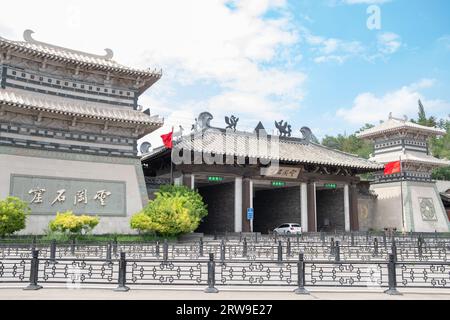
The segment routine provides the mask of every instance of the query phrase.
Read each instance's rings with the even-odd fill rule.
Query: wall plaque
[[[68,178],[62,177],[46,177],[11,174],[10,195],[18,197],[28,202],[31,209],[31,214],[40,215],[54,215],[58,212],[63,212],[67,210],[71,210],[76,214],[83,214],[105,216],[126,216],[126,183],[123,181],[112,181]]]

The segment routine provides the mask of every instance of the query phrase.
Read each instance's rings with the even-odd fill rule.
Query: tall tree
[[[445,159],[450,159],[450,121],[447,119],[442,119],[438,120],[432,116],[428,118],[426,115],[425,109],[420,99],[418,102],[418,116],[417,120],[413,119],[411,121],[418,124],[431,127],[438,127],[442,129],[446,130],[446,134],[441,137],[434,137],[430,138],[429,142],[430,148],[432,155],[438,158]],[[450,180],[450,167],[444,167],[435,169],[432,174],[433,179],[446,180]],[[448,117],[450,118],[450,114]]]
[[[437,120],[436,118],[432,116],[428,118],[427,117],[424,106],[423,105],[421,100],[419,98],[418,103],[418,116],[417,120],[415,119],[411,119],[412,122],[422,125],[432,127],[436,127],[437,125]]]

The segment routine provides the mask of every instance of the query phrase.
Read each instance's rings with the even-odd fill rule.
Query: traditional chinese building
[[[291,137],[292,127],[286,123],[276,122],[280,135],[268,135],[260,122],[253,132],[236,131],[237,117],[226,118],[227,129],[215,128],[210,125],[213,116],[206,112],[199,115],[191,133],[176,140],[172,150],[163,147],[155,149],[142,157],[144,172],[151,191],[158,181],[170,181],[171,171],[176,183],[185,185],[199,191],[207,205],[209,214],[201,224],[198,231],[210,234],[214,232],[247,232],[252,231],[266,233],[282,223],[300,223],[304,231],[360,230],[360,225],[366,225],[367,212],[360,210],[358,184],[359,180],[358,174],[381,170],[384,166],[355,156],[329,148],[313,142],[311,130],[305,127],[301,129],[303,138]],[[247,214],[249,208],[254,208],[252,221]]]
[[[446,134],[444,130],[424,126],[407,121],[406,117],[402,119],[389,116],[388,120],[372,128],[359,133],[359,137],[370,140],[374,142],[374,152],[370,160],[383,164],[399,161],[401,166],[401,172],[385,175],[381,172],[376,174],[374,183],[370,187],[377,195],[377,207],[373,215],[372,226],[377,229],[390,228],[395,228],[399,230],[423,232],[432,232],[436,231],[445,232],[449,231],[449,221],[435,184],[431,177],[431,173],[434,168],[450,165],[450,161],[433,157],[429,149],[428,139],[433,136]]]
[[[97,233],[129,232],[129,216],[140,210],[148,200],[141,163],[137,155],[137,140],[162,126],[163,120],[147,111],[143,112],[138,104],[138,97],[161,77],[161,72],[134,69],[114,62],[112,50],[106,49],[106,55],[97,55],[69,49],[41,42],[32,38],[32,31],[26,30],[24,34],[24,41],[13,41],[0,38],[0,199],[12,194],[30,202],[32,213],[28,220],[24,233],[43,233],[49,221],[58,212],[72,210],[78,214],[99,215],[101,224],[95,229]]]

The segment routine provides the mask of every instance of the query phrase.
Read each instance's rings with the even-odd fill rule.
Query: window
[[[92,90],[92,86],[89,86],[89,90]]]
[[[17,74],[16,71],[12,71],[12,75],[16,75]]]
[[[130,96],[130,92],[127,92],[127,96]]]
[[[76,85],[78,84],[74,83],[71,85],[75,88],[78,86]]]
[[[84,89],[86,87],[83,85],[81,85],[81,89]]]
[[[57,79],[56,84],[60,85],[60,80],[58,80]]]
[[[100,88],[98,87],[95,89],[98,91],[100,91]]]
[[[26,77],[26,74],[24,73],[21,74],[22,77]]]
[[[43,77],[39,77],[39,81],[43,81]]]
[[[117,92],[114,90],[112,90],[112,93],[115,94]]]
[[[68,82],[65,82],[64,85],[67,86],[69,85]]]
[[[35,79],[35,76],[34,75],[30,75],[30,79]]]
[[[106,94],[108,91],[108,89],[105,88],[104,91]]]
[[[52,83],[52,79],[48,79],[48,83]]]

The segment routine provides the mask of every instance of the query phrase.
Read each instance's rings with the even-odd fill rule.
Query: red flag
[[[399,161],[394,161],[396,162],[391,162],[386,164],[384,170],[384,175],[388,175],[396,173],[400,173],[401,171],[401,162]]]
[[[172,130],[170,133],[161,135],[161,137],[163,141],[163,143],[167,148],[172,149],[173,145],[173,139],[172,141],[173,131],[173,127]]]

